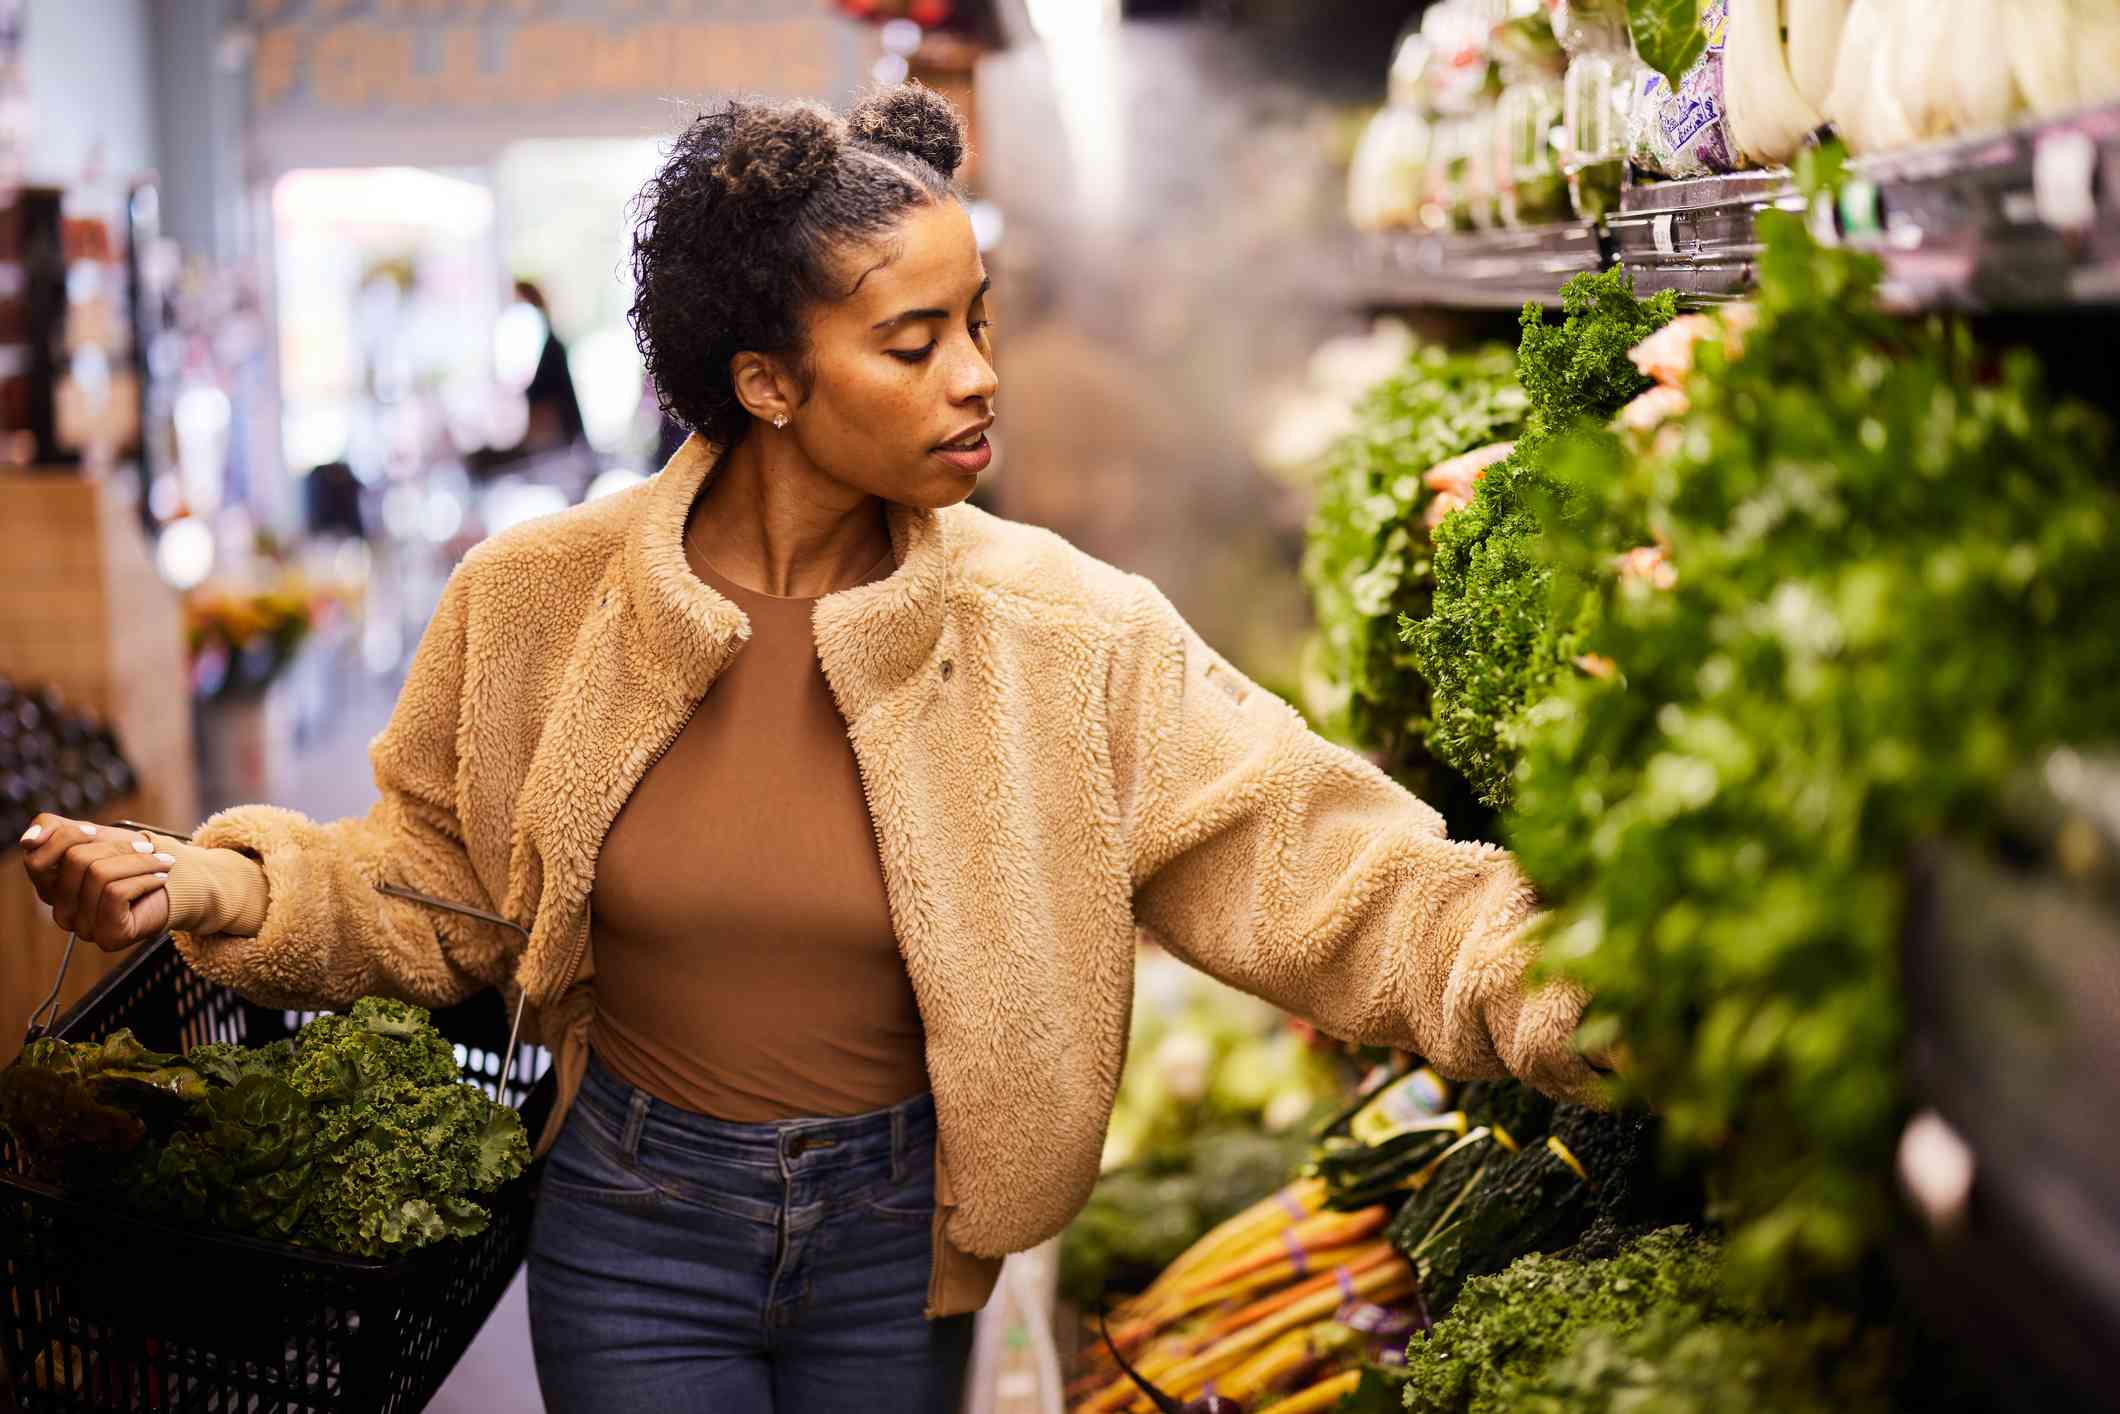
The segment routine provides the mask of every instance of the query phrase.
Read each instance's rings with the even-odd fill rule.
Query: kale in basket
[[[490,1216],[478,1199],[523,1171],[529,1146],[518,1114],[463,1082],[450,1044],[417,1006],[373,996],[311,1022],[295,1038],[252,1050],[223,1042],[198,1046],[185,1057],[148,1051],[126,1030],[93,1044],[40,1039],[0,1076],[0,1123],[13,1135],[28,1176],[109,1199],[136,1211],[364,1257],[389,1257],[450,1237],[471,1237],[484,1229]]]

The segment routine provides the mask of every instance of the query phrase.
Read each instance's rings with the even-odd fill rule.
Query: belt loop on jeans
[[[906,1171],[906,1112],[903,1104],[892,1108],[892,1137],[891,1180],[894,1184],[903,1182]]]
[[[647,1092],[637,1087],[631,1087],[631,1094],[629,1108],[620,1146],[623,1157],[629,1161],[637,1160],[639,1143],[647,1116],[651,1098]]]

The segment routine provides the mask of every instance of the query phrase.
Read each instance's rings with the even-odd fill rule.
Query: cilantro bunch
[[[1398,624],[1420,672],[1433,688],[1429,750],[1465,776],[1488,805],[1506,804],[1522,714],[1548,692],[1589,631],[1590,580],[1543,555],[1538,547],[1546,532],[1572,526],[1582,513],[1578,497],[1549,473],[1548,463],[1558,450],[1583,436],[1613,440],[1601,428],[1621,406],[1650,384],[1626,356],[1632,347],[1676,315],[1675,296],[1668,291],[1638,302],[1623,271],[1577,275],[1562,288],[1563,324],[1549,327],[1535,304],[1524,307],[1518,373],[1528,404],[1524,429],[1509,457],[1488,470],[1472,503],[1445,518],[1433,537],[1435,586],[1431,613],[1403,612]]]
[[[1422,478],[1432,467],[1462,453],[1517,436],[1528,404],[1508,348],[1490,344],[1458,354],[1424,344],[1400,370],[1369,393],[1357,410],[1356,428],[1334,450],[1321,473],[1302,567],[1319,622],[1306,669],[1325,678],[1342,705],[1327,728],[1380,755],[1386,770],[1464,829],[1461,813],[1470,802],[1456,773],[1438,766],[1424,744],[1430,708],[1428,683],[1415,668],[1413,654],[1394,627],[1400,616],[1425,617],[1435,584],[1425,512],[1435,495]]]
[[[1640,457],[1597,442],[1575,444],[1546,471],[1577,514],[1534,548],[1540,564],[1596,587],[1585,645],[1618,666],[1612,681],[1564,674],[1526,722],[1507,837],[1553,913],[1545,959],[1596,994],[1588,1045],[1623,1037],[1636,1059],[1630,1083],[1658,1107],[1675,1142],[1705,1156],[1732,1219],[1732,1266],[1752,1282],[1844,1269],[1868,1252],[1887,1215],[1886,1175],[1901,1110],[1897,960],[1906,850],[1929,834],[1980,834],[2007,773],[2051,744],[2109,741],[2120,722],[2120,505],[2108,487],[2108,431],[2091,410],[2050,397],[2030,356],[1984,359],[1959,323],[1898,321],[1876,311],[1872,261],[1815,245],[1794,218],[1764,215],[1758,322],[1733,360],[1711,341],[1699,346],[1682,431]],[[1646,530],[1669,544],[1675,588],[1622,585],[1593,567]]]

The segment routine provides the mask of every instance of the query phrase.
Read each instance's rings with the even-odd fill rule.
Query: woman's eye
[[[885,350],[889,355],[901,361],[911,364],[917,364],[926,360],[933,353],[937,342],[932,342],[916,350]],[[975,339],[984,338],[993,327],[993,320],[977,320],[968,325],[970,332]]]

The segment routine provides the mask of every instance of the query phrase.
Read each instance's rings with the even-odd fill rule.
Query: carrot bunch
[[[1352,1384],[1342,1373],[1360,1354],[1361,1336],[1332,1319],[1350,1298],[1383,1305],[1415,1294],[1415,1270],[1381,1237],[1391,1209],[1384,1204],[1349,1212],[1323,1210],[1327,1184],[1315,1177],[1299,1179],[1210,1232],[1165,1270],[1147,1290],[1112,1311],[1108,1323],[1111,1342],[1145,1378],[1175,1398],[1191,1399],[1209,1390],[1246,1404],[1262,1395],[1303,1391],[1271,1407],[1278,1411],[1329,1410]],[[1075,1414],[1152,1414],[1153,1406],[1099,1344],[1088,1352],[1088,1368],[1068,1389]]]

